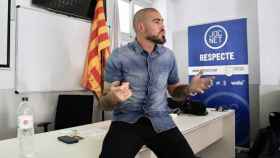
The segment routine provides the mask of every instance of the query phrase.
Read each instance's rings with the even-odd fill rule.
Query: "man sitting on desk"
[[[166,89],[176,99],[184,99],[186,95],[194,93],[201,93],[205,90],[210,87],[213,78],[201,78],[200,75],[194,76],[189,86],[180,84],[178,76],[177,67],[174,55],[172,51],[162,45],[166,40],[163,19],[158,11],[153,8],[145,8],[137,12],[134,17],[133,22],[134,29],[136,33],[136,40],[120,48],[115,49],[110,57],[105,70],[105,89],[109,86],[108,91],[100,100],[99,106],[104,109],[113,109],[113,119],[109,130],[104,140],[101,153],[99,158],[134,158],[144,144],[149,148],[160,158],[191,158],[195,157],[192,150],[184,137],[176,126],[169,114],[170,110],[167,105],[167,98]]]

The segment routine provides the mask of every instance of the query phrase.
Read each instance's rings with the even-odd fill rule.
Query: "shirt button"
[[[144,114],[145,117],[149,117],[150,115],[147,113]]]

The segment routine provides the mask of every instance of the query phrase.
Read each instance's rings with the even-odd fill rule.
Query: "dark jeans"
[[[99,158],[134,158],[143,145],[145,145],[149,148],[156,154],[158,158],[195,158],[192,150],[186,140],[177,127],[160,133],[155,132],[149,119],[145,118],[141,118],[134,124],[130,124],[123,122],[112,122],[109,130],[104,140],[101,153]]]

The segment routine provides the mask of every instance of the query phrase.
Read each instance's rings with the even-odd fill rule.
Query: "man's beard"
[[[154,36],[147,36],[146,39],[151,41],[155,43],[156,44],[164,44],[166,41],[166,39],[164,35],[163,34],[162,38],[159,38],[159,36],[152,35]]]

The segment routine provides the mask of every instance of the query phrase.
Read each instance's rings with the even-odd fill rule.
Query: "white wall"
[[[260,56],[261,60],[260,64],[261,72],[261,84],[266,85],[280,85],[280,71],[274,71],[276,70],[274,69],[279,67],[279,57],[280,43],[279,45],[280,30],[279,32],[280,24],[279,16],[280,10],[280,1],[273,1],[259,0],[258,2],[258,6],[259,26]]]
[[[268,124],[268,113],[272,111],[280,111],[280,72],[279,70],[280,64],[279,60],[280,56],[280,46],[279,42],[280,32],[279,27],[280,29],[280,22],[279,18],[280,10],[280,1],[276,1],[258,0],[258,6],[259,28],[259,42],[260,48],[259,52],[260,56],[260,71],[261,69],[260,78],[261,83],[260,86],[260,118],[265,118],[260,120],[262,128]]]

